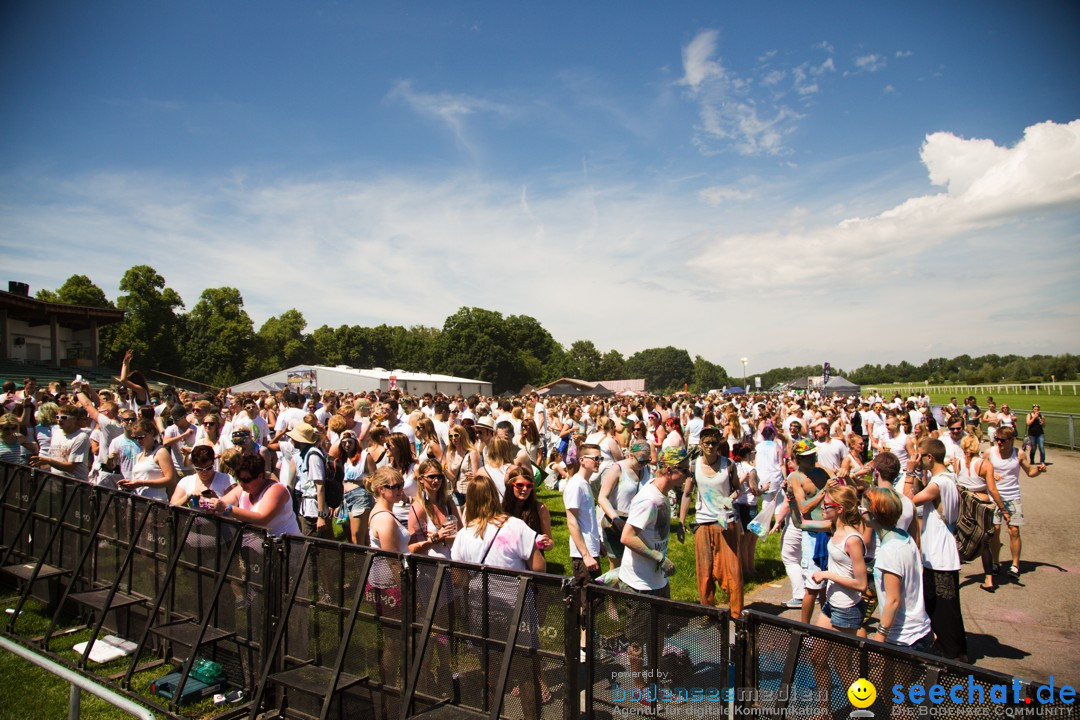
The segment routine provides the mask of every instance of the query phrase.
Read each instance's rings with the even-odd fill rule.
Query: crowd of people
[[[668,553],[670,536],[693,535],[696,585],[701,604],[718,605],[723,590],[733,616],[743,612],[745,580],[755,574],[756,542],[772,533],[780,534],[781,556],[793,593],[787,604],[806,622],[963,660],[967,653],[959,595],[958,523],[964,507],[992,507],[994,524],[976,550],[984,575],[982,590],[994,591],[1002,570],[1018,578],[1024,520],[1020,476],[1045,473],[1044,420],[1036,404],[1026,420],[1027,454],[1017,447],[1018,420],[1007,405],[979,407],[975,397],[931,411],[928,397],[840,397],[809,393],[550,398],[535,392],[515,399],[378,392],[297,391],[201,394],[152,389],[132,366],[128,352],[116,388],[96,389],[80,381],[37,389],[32,380],[3,387],[0,458],[179,505],[190,505],[266,528],[270,533],[332,537],[336,520],[350,543],[519,570],[544,571],[553,540],[551,512],[536,494],[540,482],[563,495],[573,575],[583,583],[602,582],[633,592],[668,598],[675,566]],[[641,647],[630,646],[630,670],[642,670]],[[999,565],[1002,526],[1008,537],[1008,563]],[[631,628],[646,621],[630,614]]]

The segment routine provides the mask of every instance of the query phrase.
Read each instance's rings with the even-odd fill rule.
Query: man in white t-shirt
[[[48,456],[32,456],[29,463],[34,467],[47,470],[82,481],[88,481],[91,458],[91,447],[88,433],[81,427],[77,408],[69,404],[60,406],[57,418],[58,426],[54,428]]]
[[[285,408],[278,414],[274,429],[276,435],[280,436],[295,428],[297,424],[304,422],[305,413],[301,405],[302,400],[293,390],[288,390],[283,393],[282,400]]]
[[[668,579],[675,571],[674,563],[667,557],[671,520],[670,508],[667,497],[669,490],[681,489],[690,473],[687,452],[679,446],[662,450],[657,459],[657,472],[652,482],[642,488],[632,501],[621,539],[624,546],[622,561],[619,568],[619,589],[670,599],[670,587]],[[630,642],[628,654],[630,668],[636,687],[645,686],[643,647],[650,631],[648,606],[643,603],[631,603],[626,628],[626,634]],[[654,667],[659,666],[659,658],[649,657],[649,664]]]
[[[941,440],[927,439],[921,442],[916,452],[916,467],[928,471],[931,477],[924,488],[916,488],[917,480],[913,475],[905,479],[904,493],[921,511],[921,548],[924,570],[923,586],[924,604],[936,638],[935,645],[944,657],[967,663],[967,645],[959,594],[959,574],[961,563],[954,534],[959,512],[959,495],[954,474],[944,465],[945,448]]]
[[[848,449],[844,442],[836,438],[830,436],[830,428],[828,419],[823,417],[814,422],[811,429],[815,440],[815,444],[819,466],[834,474],[839,471],[843,459],[848,453]]]
[[[599,558],[601,554],[601,539],[597,515],[589,480],[599,470],[601,455],[599,446],[592,444],[583,444],[579,450],[580,470],[567,480],[563,489],[563,496],[566,512],[570,554],[572,562],[573,575],[581,584],[583,593],[581,606],[582,614],[587,606],[584,596],[584,587],[600,576]]]

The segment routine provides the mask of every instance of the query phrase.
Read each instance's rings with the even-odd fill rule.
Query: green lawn
[[[998,405],[1007,404],[1019,417],[1022,411],[1029,411],[1033,404],[1039,404],[1044,412],[1055,412],[1080,414],[1080,395],[1073,395],[1072,386],[1061,386],[1064,394],[1043,392],[999,393],[982,387],[976,392],[949,392],[950,388],[943,392],[932,386],[924,389],[934,404],[947,404],[954,395],[962,403],[963,399],[969,395],[973,395],[977,398],[979,406],[985,410],[987,394],[992,396]],[[892,388],[910,388],[912,385],[876,385],[872,387],[882,390],[882,395],[887,395]]]

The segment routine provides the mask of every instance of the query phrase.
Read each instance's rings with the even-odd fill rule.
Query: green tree
[[[301,312],[295,309],[290,309],[278,315],[268,318],[259,329],[255,339],[255,351],[250,354],[246,362],[245,373],[251,375],[259,375],[278,371],[294,366],[313,362],[316,358],[311,337],[304,332],[307,324]]]
[[[523,374],[517,366],[518,355],[511,345],[504,318],[500,313],[480,308],[463,307],[446,319],[436,345],[436,351],[441,370],[449,374],[491,382],[496,393],[520,389],[519,381]]]
[[[615,379],[613,378],[600,378],[600,368],[602,356],[591,340],[578,340],[571,344],[567,352],[567,358],[568,368],[573,378],[590,381],[594,381],[602,379]]]
[[[184,318],[185,332],[181,351],[186,373],[194,379],[220,386],[231,385],[242,379],[250,357],[256,346],[252,321],[244,309],[242,297],[238,289],[228,287],[205,289],[198,302]]]
[[[135,352],[135,367],[144,371],[156,369],[179,374],[182,370],[177,339],[181,337],[181,319],[176,312],[185,306],[179,294],[171,288],[166,287],[165,279],[150,266],[139,265],[126,270],[118,287],[123,294],[117,300],[116,306],[125,312],[125,319],[117,325],[107,346],[103,343],[103,356],[117,365],[129,347]]]
[[[649,391],[657,392],[681,390],[685,384],[689,384],[692,378],[694,366],[686,350],[668,346],[663,348],[651,348],[634,353],[626,361],[627,372],[633,377],[643,377],[646,381],[646,386]]]
[[[115,308],[114,303],[107,298],[103,290],[94,283],[88,276],[77,274],[70,277],[55,291],[44,289],[39,290],[36,294],[36,299],[52,302],[101,308]]]
[[[692,373],[691,388],[696,392],[706,392],[711,389],[716,389],[729,384],[729,378],[722,367],[707,360],[698,354],[694,360]]]
[[[627,379],[626,374],[626,362],[622,354],[618,351],[613,349],[604,354],[600,361],[598,373],[600,380],[616,380]]]

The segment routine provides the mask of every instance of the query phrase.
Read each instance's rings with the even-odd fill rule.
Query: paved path
[[[1048,453],[1049,472],[1036,478],[1020,477],[1026,524],[1022,529],[1021,578],[1015,583],[1003,573],[997,578],[1001,586],[994,594],[978,589],[982,580],[980,560],[965,565],[961,571],[961,602],[972,664],[1030,680],[1049,682],[1052,675],[1058,687],[1064,682],[1080,688],[1080,500],[1080,454],[1051,448]],[[800,611],[783,609],[778,604],[791,597],[790,583],[786,578],[777,584],[763,586],[747,596],[747,607],[797,619]],[[1007,544],[1000,556],[1005,566],[1010,563]]]

